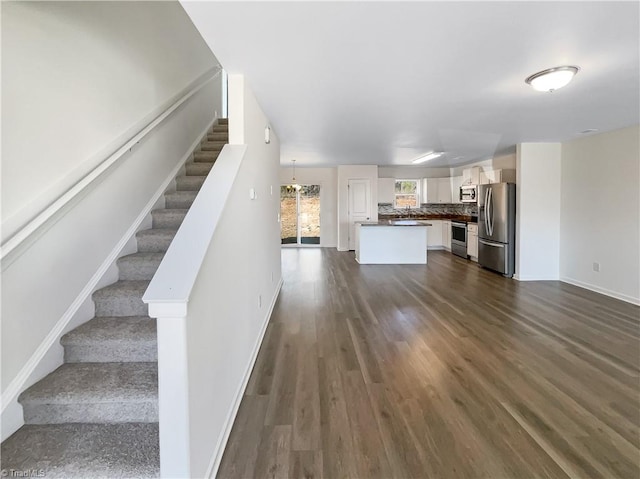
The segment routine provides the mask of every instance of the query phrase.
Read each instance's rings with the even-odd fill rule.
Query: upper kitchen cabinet
[[[480,172],[480,184],[485,184],[502,183],[502,170],[498,169],[499,170],[492,170],[484,171]]]
[[[463,183],[463,176],[451,177],[451,195],[452,203],[461,203],[460,194],[460,188]]]
[[[378,178],[378,203],[392,203],[393,205],[394,200],[395,182],[395,178]]]
[[[511,182],[515,183],[516,177],[515,170],[511,169],[498,169],[494,170],[481,171],[480,175],[480,184],[490,184],[506,182]]]
[[[452,199],[451,178],[448,177],[444,178],[425,178],[422,183],[423,193],[423,203],[451,203]]]
[[[452,199],[451,178],[447,177],[448,178],[438,178],[438,203],[451,203]]]
[[[425,178],[422,182],[423,203],[438,203],[438,178]]]
[[[472,167],[463,170],[463,174],[462,176],[463,180],[462,185],[476,185],[480,184],[480,167]]]

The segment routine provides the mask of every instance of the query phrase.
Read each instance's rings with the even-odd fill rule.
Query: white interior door
[[[349,250],[355,250],[355,223],[359,221],[368,221],[371,217],[371,187],[369,179],[350,179],[348,182],[348,188],[349,192],[348,199],[349,243]]]

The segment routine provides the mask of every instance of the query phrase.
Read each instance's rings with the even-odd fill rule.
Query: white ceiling
[[[409,164],[412,158],[433,150],[445,150],[447,155],[422,166],[450,166],[478,161],[514,151],[516,142],[558,142],[579,137],[584,129],[611,130],[639,123],[640,97],[639,2],[279,2],[182,2],[183,6],[227,72],[244,74],[282,143],[282,165],[296,158],[298,165],[372,164],[387,165]],[[553,93],[538,93],[523,82],[528,75],[544,69],[567,64],[582,68],[571,84]]]

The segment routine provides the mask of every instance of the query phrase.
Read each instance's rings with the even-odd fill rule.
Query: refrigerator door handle
[[[485,191],[484,200],[484,217],[485,229],[490,236],[489,230],[488,213],[488,198],[489,190],[488,187]]]
[[[500,243],[498,243],[488,242],[480,238],[478,239],[479,243],[483,244],[487,246],[495,247],[500,248],[504,248],[505,246],[504,244]]]
[[[493,215],[492,194],[492,189],[490,186],[488,189],[487,214],[487,216],[489,224],[489,235],[493,237]]]

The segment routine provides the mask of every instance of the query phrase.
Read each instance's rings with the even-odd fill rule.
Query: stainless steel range
[[[451,249],[452,253],[457,255],[466,259],[467,257],[467,225],[465,222],[451,221]]]

